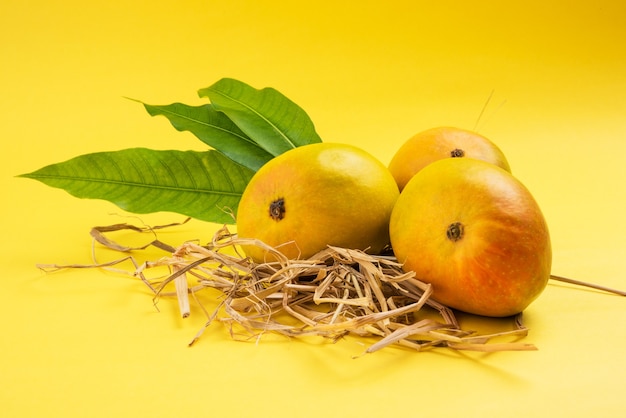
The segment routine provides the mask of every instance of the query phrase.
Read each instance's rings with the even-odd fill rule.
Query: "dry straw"
[[[182,317],[190,316],[190,298],[196,301],[207,317],[206,324],[189,344],[195,343],[206,328],[216,321],[226,324],[233,338],[240,340],[258,339],[264,334],[270,332],[292,337],[317,336],[335,341],[349,334],[377,339],[363,354],[371,353],[393,344],[419,350],[442,348],[488,352],[511,350],[537,350],[534,345],[518,341],[528,333],[520,314],[513,318],[515,329],[485,335],[461,328],[453,310],[433,300],[431,285],[418,280],[412,272],[404,272],[394,256],[370,255],[358,250],[330,247],[306,260],[289,260],[278,250],[256,240],[241,239],[224,227],[217,231],[208,246],[188,242],[175,248],[159,240],[155,231],[185,223],[188,219],[180,223],[151,227],[123,223],[92,228],[94,265],[73,265],[39,264],[40,268],[47,271],[69,268],[101,268],[138,277],[153,291],[155,304],[161,296],[176,296]],[[119,252],[130,253],[153,246],[170,254],[158,260],[138,264],[133,255],[102,264],[96,260],[96,243]],[[153,240],[147,244],[133,247],[120,244],[107,237],[108,233],[124,230],[152,234]],[[221,293],[217,308],[211,313],[201,304],[196,293],[207,288],[215,289]],[[269,262],[255,263],[241,253],[241,245],[259,246],[267,250]],[[626,292],[558,276],[550,276],[554,280],[625,296]],[[135,268],[132,272],[117,268],[118,264],[131,260]],[[169,272],[154,279],[148,273],[165,267]],[[493,342],[499,337],[513,338],[513,342]],[[171,283],[175,292],[166,290]]]
[[[171,256],[141,264],[134,273],[155,292],[155,298],[165,295],[165,287],[173,281],[182,317],[190,315],[190,296],[195,299],[196,291],[207,288],[217,289],[223,296],[217,309],[213,312],[205,311],[208,321],[189,345],[197,341],[206,327],[217,320],[227,325],[234,339],[255,339],[269,331],[291,337],[315,335],[335,341],[349,334],[378,338],[364,353],[372,353],[394,343],[417,350],[437,347],[488,352],[506,350],[536,350],[534,345],[520,342],[498,343],[492,342],[493,338],[505,336],[526,337],[528,330],[521,324],[521,315],[515,318],[516,329],[488,335],[480,335],[461,328],[453,311],[432,299],[432,285],[419,281],[412,272],[404,272],[398,262],[391,256],[370,255],[358,250],[330,247],[307,260],[290,260],[276,249],[256,240],[240,239],[225,227],[217,231],[210,244],[203,246],[188,242],[175,249]],[[271,261],[255,263],[241,253],[241,245],[253,245],[265,248]],[[151,280],[147,278],[147,270],[167,266],[172,273],[163,280]]]

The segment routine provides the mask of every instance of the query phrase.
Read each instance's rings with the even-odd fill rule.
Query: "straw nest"
[[[432,286],[417,279],[413,272],[404,272],[394,256],[369,255],[362,251],[331,246],[311,258],[303,260],[289,260],[278,250],[256,240],[241,239],[224,227],[218,231],[208,245],[186,243],[173,250],[171,256],[139,265],[135,273],[154,291],[156,299],[164,295],[166,287],[173,282],[177,296],[182,317],[190,314],[190,298],[204,288],[217,289],[222,295],[218,308],[211,312],[205,311],[208,320],[205,328],[217,321],[227,324],[234,339],[250,339],[271,332],[293,337],[315,335],[335,341],[348,334],[366,337],[376,337],[377,341],[368,347],[365,353],[371,353],[392,344],[397,344],[417,350],[435,347],[446,347],[459,350],[494,351],[507,350],[536,350],[535,345],[518,342],[494,343],[492,339],[506,335],[525,336],[528,331],[521,322],[521,315],[515,318],[516,329],[487,335],[478,335],[474,332],[461,329],[454,311],[432,299]],[[255,263],[241,253],[241,245],[253,245],[263,247],[272,261]],[[145,273],[150,269],[167,266],[172,273],[164,279],[150,281]],[[202,335],[203,329],[195,336],[190,346]]]
[[[201,336],[204,330],[216,321],[227,325],[233,338],[239,340],[257,339],[269,332],[291,337],[316,336],[335,341],[349,334],[377,339],[362,354],[374,352],[390,345],[398,345],[417,350],[440,348],[489,352],[511,350],[536,350],[535,345],[519,341],[529,333],[522,321],[521,313],[512,318],[514,329],[494,333],[482,334],[460,327],[455,311],[435,301],[432,286],[416,278],[414,272],[405,272],[393,255],[370,255],[362,251],[330,246],[307,260],[288,260],[280,251],[259,241],[239,238],[225,226],[218,230],[206,246],[188,241],[175,248],[157,238],[157,231],[189,222],[189,217],[182,222],[156,226],[138,226],[127,223],[93,227],[90,233],[93,239],[93,264],[83,265],[37,264],[44,272],[72,268],[99,268],[140,278],[154,293],[155,306],[161,297],[172,296],[177,298],[181,316],[190,316],[190,299],[196,301],[207,317],[207,322],[188,345],[193,345]],[[96,260],[96,242],[114,251],[128,254],[154,246],[169,254],[157,260],[138,263],[132,254],[103,264]],[[109,233],[125,230],[141,234],[152,234],[154,239],[146,244],[135,246],[123,245],[108,237]],[[559,276],[551,275],[552,280],[593,289],[626,297],[626,291]],[[269,262],[255,263],[241,252],[241,245],[255,245],[267,250]],[[217,308],[210,312],[200,302],[197,293],[208,288],[219,291]],[[130,259],[135,269],[129,272],[115,266]],[[166,274],[149,274],[159,268],[168,270]],[[506,337],[514,342],[501,342],[499,337]]]

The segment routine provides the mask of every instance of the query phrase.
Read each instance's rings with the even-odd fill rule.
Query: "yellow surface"
[[[418,131],[440,125],[476,128],[503,148],[514,172],[534,193],[550,225],[554,250],[553,273],[626,289],[626,48],[626,3],[617,1],[490,2],[376,1],[346,2],[328,1],[268,2],[256,1],[3,1],[0,7],[0,133],[2,144],[1,274],[0,411],[5,417],[130,416],[162,417],[209,416],[449,416],[623,416],[626,328],[626,299],[553,283],[524,315],[531,334],[523,341],[537,344],[539,351],[486,354],[440,350],[418,353],[394,347],[355,360],[367,342],[352,337],[334,344],[269,337],[257,344],[232,342],[224,326],[213,325],[192,349],[186,345],[205,322],[197,306],[189,319],[179,319],[175,299],[160,299],[157,313],[149,291],[139,280],[97,270],[77,270],[44,275],[35,263],[90,263],[91,255],[90,227],[126,221],[122,212],[108,202],[81,200],[18,175],[83,153],[139,146],[155,148],[202,149],[195,137],[174,131],[164,118],[152,118],[127,96],[155,104],[202,103],[195,91],[225,77],[235,77],[256,87],[274,86],[308,111],[323,139],[359,145],[387,163],[398,145]],[[194,221],[160,236],[171,244],[194,238],[208,240],[217,226]],[[179,221],[177,214],[153,214],[141,218],[152,225]],[[494,325],[485,319],[474,324],[479,328]],[[99,258],[112,259],[114,255],[98,250]]]

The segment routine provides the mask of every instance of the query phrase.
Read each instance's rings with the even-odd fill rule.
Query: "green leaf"
[[[60,188],[79,198],[102,199],[110,201],[126,211],[137,213],[150,213],[162,211],[176,212],[204,221],[231,224],[235,223],[229,212],[235,213],[240,198],[254,171],[235,163],[214,150],[200,152],[171,150],[159,151],[142,148],[133,148],[120,151],[85,154],[60,163],[47,166],[31,173],[18,176],[38,180],[49,186]]]
[[[147,111],[152,116],[160,115],[166,117],[177,131],[189,131],[206,144],[210,146],[235,162],[256,171],[274,156],[258,145],[242,131],[224,114],[215,110],[212,105],[190,106],[179,103],[175,103],[168,105],[151,105],[142,103]]]
[[[275,156],[296,147],[308,144],[321,142],[312,122],[304,110],[282,94],[273,88],[255,89],[245,83],[232,79],[224,78],[209,87],[199,90],[200,97],[208,97],[215,109],[225,113],[235,124],[253,140],[269,153]]]

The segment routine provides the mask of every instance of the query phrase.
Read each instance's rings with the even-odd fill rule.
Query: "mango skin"
[[[426,130],[418,133],[403,143],[393,156],[389,164],[389,169],[396,180],[401,191],[412,177],[422,169],[431,163],[444,158],[473,158],[491,163],[511,172],[510,166],[504,154],[498,146],[486,137],[470,130],[445,126]]]
[[[552,254],[548,227],[539,206],[527,188],[506,170],[480,160],[451,158],[434,162],[419,172],[407,183],[394,208],[390,222],[390,236],[394,253],[406,271],[414,271],[417,278],[433,285],[433,298],[450,307],[474,314],[495,317],[509,316],[521,312],[542,293],[550,277]]]
[[[257,239],[279,250],[290,259],[305,259],[324,249],[329,245],[364,250],[371,253],[378,253],[389,244],[389,220],[399,193],[395,180],[385,165],[364,150],[351,145],[330,143],[320,143],[298,147],[279,155],[261,167],[253,177],[242,194],[237,213],[237,231],[239,237]],[[257,246],[243,246],[245,253],[257,262],[269,261],[267,251]]]

